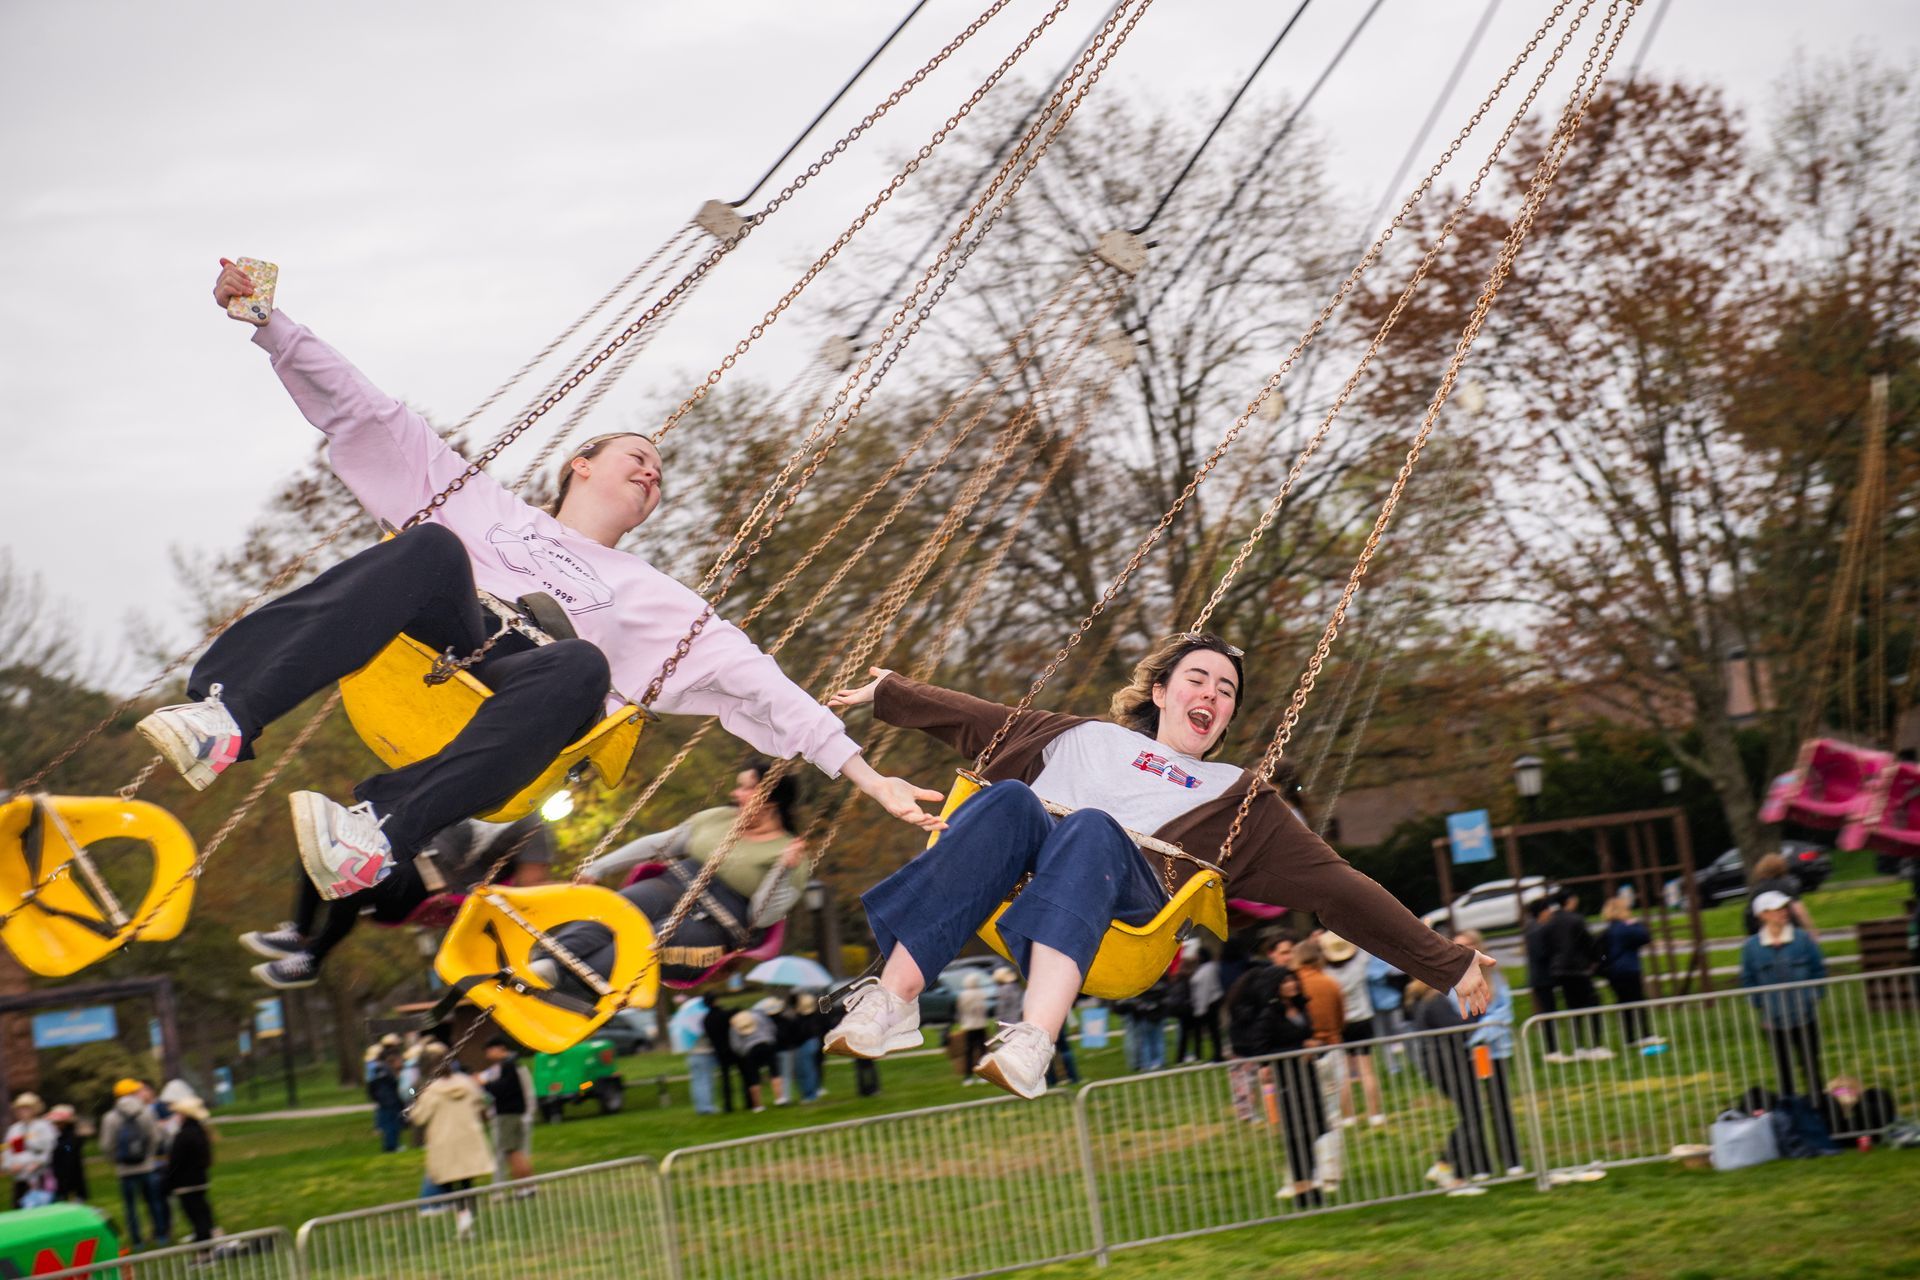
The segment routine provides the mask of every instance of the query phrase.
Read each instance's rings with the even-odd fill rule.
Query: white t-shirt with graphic
[[[1041,798],[1076,809],[1089,808],[1104,811],[1129,830],[1148,835],[1191,810],[1230,791],[1245,771],[1235,764],[1206,762],[1177,752],[1152,737],[1110,722],[1095,721],[1078,725],[1053,739],[1042,751],[1043,768],[1031,787]]]

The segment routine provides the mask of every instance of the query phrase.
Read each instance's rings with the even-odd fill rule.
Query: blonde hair
[[[1468,946],[1478,949],[1483,948],[1485,940],[1482,931],[1475,929],[1467,929],[1459,932],[1455,937],[1455,941],[1461,945]]]
[[[571,464],[576,459],[591,460],[599,455],[607,445],[616,440],[635,437],[652,440],[641,432],[622,431],[603,434],[589,439],[573,450],[560,468],[555,496],[546,509],[548,514],[557,516],[569,492],[574,473]]]
[[[1237,683],[1235,709],[1246,702],[1244,667],[1240,653],[1218,637],[1208,633],[1179,633],[1162,639],[1136,664],[1129,682],[1114,693],[1110,701],[1109,718],[1122,726],[1150,736],[1157,735],[1161,710],[1153,701],[1153,689],[1166,685],[1182,659],[1190,653],[1202,650],[1220,653],[1233,663]],[[1215,748],[1224,740],[1224,733]]]

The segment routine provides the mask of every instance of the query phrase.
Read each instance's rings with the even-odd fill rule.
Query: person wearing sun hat
[[[51,1201],[54,1185],[50,1162],[57,1139],[56,1129],[45,1117],[45,1104],[35,1093],[23,1092],[14,1096],[12,1103],[12,1122],[7,1130],[4,1156],[0,1161],[13,1180],[13,1208],[27,1207]]]
[[[1791,918],[1792,899],[1784,892],[1769,889],[1753,898],[1752,907],[1761,924],[1759,930],[1744,942],[1741,955],[1741,986],[1766,988],[1824,978],[1827,970],[1817,941],[1809,931],[1796,927]],[[1784,990],[1767,990],[1750,997],[1775,1060],[1781,1095],[1795,1093],[1793,1068],[1796,1058],[1805,1074],[1807,1098],[1818,1099],[1822,1094],[1821,1047],[1817,1005],[1826,993],[1822,987],[1800,987]]]

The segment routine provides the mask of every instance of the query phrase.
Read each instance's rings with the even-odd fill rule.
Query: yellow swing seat
[[[1081,987],[1084,994],[1107,1000],[1127,999],[1139,995],[1153,985],[1171,966],[1183,941],[1199,927],[1223,939],[1228,931],[1224,871],[1189,855],[1181,855],[1201,867],[1180,886],[1152,920],[1137,926],[1116,920],[1111,922]],[[968,799],[990,784],[975,775],[961,770],[949,792],[941,816],[947,819]],[[1009,960],[1013,958],[996,925],[1019,893],[1017,889],[978,930],[978,936],[996,953]],[[937,832],[928,840],[928,848],[938,841]]]
[[[134,941],[161,941],[178,937],[189,916],[194,890],[195,843],[189,831],[167,811],[149,802],[106,797],[16,795],[0,803],[0,938],[24,967],[41,976],[60,977],[75,973]],[[151,848],[154,868],[139,907],[127,912],[105,887],[84,852],[91,846],[114,837],[141,841]]]
[[[555,1054],[580,1042],[622,1007],[619,996],[633,986],[628,1006],[649,1009],[656,1002],[660,981],[652,927],[644,912],[613,890],[591,885],[543,885],[522,888],[486,887],[471,893],[447,932],[435,960],[435,971],[450,989],[442,1007],[447,1010],[462,998],[489,1012],[501,1030],[535,1052]],[[528,966],[540,936],[571,922],[597,922],[612,931],[615,941],[615,963],[592,1001],[551,989],[531,974]]]
[[[463,669],[440,685],[426,682],[438,656],[428,646],[402,634],[359,670],[341,680],[340,689],[348,717],[362,740],[389,768],[400,768],[441,751],[466,725],[492,691]],[[551,795],[592,770],[606,787],[614,787],[624,778],[639,740],[644,712],[630,703],[621,707],[564,749],[536,779],[495,810],[479,816],[493,822],[511,822],[532,812]]]

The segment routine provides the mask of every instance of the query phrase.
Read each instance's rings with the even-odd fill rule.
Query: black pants
[[[1261,1075],[1271,1074],[1275,1090],[1282,1137],[1293,1179],[1297,1182],[1312,1181],[1315,1176],[1314,1143],[1326,1130],[1326,1119],[1322,1108],[1320,1091],[1311,1057],[1278,1059],[1259,1068]]]
[[[1600,999],[1591,977],[1586,975],[1556,975],[1556,982],[1565,996],[1566,1006],[1569,1010],[1585,1010],[1599,1007]],[[1583,1046],[1592,1046],[1596,1041],[1596,1019],[1591,1017],[1567,1019],[1571,1040]]]
[[[1202,1060],[1221,1061],[1221,1051],[1216,1004],[1202,1011],[1182,1014],[1179,1019],[1179,1034],[1174,1062],[1186,1062],[1191,1055]],[[1208,1055],[1204,1044],[1209,1036],[1212,1041],[1212,1054]]]
[[[1558,1005],[1555,985],[1535,983],[1530,987],[1535,1014],[1542,1014],[1556,1012]],[[1546,1053],[1558,1053],[1558,1020],[1550,1020],[1542,1023]]]
[[[1625,1043],[1630,1046],[1648,1034],[1647,1012],[1638,1006],[1645,998],[1643,975],[1637,971],[1609,974],[1609,983],[1614,993],[1616,1003],[1621,1006],[1619,1011]]]
[[[213,1239],[214,1221],[206,1189],[184,1190],[176,1193],[182,1211],[192,1226],[194,1242],[204,1242]]]
[[[1491,1113],[1490,1117],[1496,1147],[1504,1168],[1511,1169],[1523,1165],[1518,1141],[1512,1104],[1509,1060],[1500,1058],[1492,1058],[1492,1075],[1485,1081],[1487,1106]]]
[[[220,636],[197,663],[187,685],[190,698],[204,698],[216,682],[244,737],[239,759],[250,759],[260,731],[318,691],[359,669],[403,631],[432,648],[471,654],[495,628],[478,602],[467,552],[455,533],[426,523],[337,564],[312,582],[253,611]],[[540,647],[511,634],[470,671],[494,692],[454,740],[434,756],[357,783],[353,794],[387,820],[383,830],[397,858],[409,859],[427,838],[449,824],[495,808],[536,778],[557,753],[599,719],[611,678],[606,657],[587,641],[567,640]]]
[[[1765,1029],[1775,1062],[1780,1094],[1787,1095],[1800,1092],[1816,1103],[1825,1093],[1820,1063],[1820,1034],[1817,1022],[1811,1020],[1797,1027]],[[1793,1067],[1796,1057],[1804,1073],[1807,1087],[1803,1090],[1795,1090]]]
[[[296,875],[296,897],[292,922],[316,964],[322,963],[327,955],[355,929],[363,912],[382,924],[402,924],[416,908],[433,895],[424,882],[415,863],[398,864],[390,876],[374,887],[331,902],[323,899],[304,872]]]

